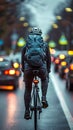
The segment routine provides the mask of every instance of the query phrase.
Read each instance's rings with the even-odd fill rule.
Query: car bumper
[[[9,78],[5,78],[4,80],[4,78],[0,78],[0,89],[5,89],[10,90],[14,89],[16,83],[18,79],[19,78],[10,77]]]

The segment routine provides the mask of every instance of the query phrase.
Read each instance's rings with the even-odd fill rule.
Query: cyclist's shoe
[[[47,98],[42,97],[42,108],[44,108],[44,109],[48,107],[48,103],[46,99]]]
[[[31,119],[30,112],[29,110],[25,110],[24,119],[28,120]]]

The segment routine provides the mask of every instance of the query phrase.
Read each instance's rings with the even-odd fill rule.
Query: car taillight
[[[4,72],[5,75],[8,75],[9,73],[8,69],[7,71],[6,69]]]
[[[11,69],[10,71],[9,69],[9,75],[15,75],[15,70]]]
[[[55,63],[58,64],[59,64],[59,59],[55,59]]]
[[[69,69],[67,67],[64,71],[64,73],[68,73],[69,71]]]
[[[73,64],[70,65],[70,70],[73,70]]]
[[[6,75],[15,75],[16,73],[17,72],[13,69],[9,69],[11,70],[5,70],[4,73]]]
[[[61,64],[61,66],[66,66],[68,64],[64,61],[62,61]]]
[[[20,75],[20,71],[16,70],[16,75],[19,76]]]

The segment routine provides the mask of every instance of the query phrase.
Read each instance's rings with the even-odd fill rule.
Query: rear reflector
[[[35,84],[38,84],[39,82],[39,80],[35,79],[37,80],[33,80],[34,85]]]

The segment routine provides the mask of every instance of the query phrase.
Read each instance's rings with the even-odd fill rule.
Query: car
[[[62,78],[63,79],[64,77],[64,80],[66,75],[68,63],[68,55],[64,55],[63,58],[64,59],[61,59],[59,64],[58,71],[60,78]]]
[[[18,60],[18,59],[14,60],[11,60],[12,67],[17,71],[18,71],[18,77],[22,76],[21,75],[21,64]]]
[[[59,65],[58,71],[60,78],[63,78],[61,79],[65,78],[66,73],[67,63],[66,61],[62,61]]]
[[[55,61],[58,56],[61,52],[62,51],[58,50],[54,49],[53,51],[52,49],[51,56],[51,60],[55,65]]]
[[[66,74],[66,89],[70,91],[73,90],[73,62],[68,65],[68,70]]]
[[[19,84],[19,79],[20,71],[14,68],[12,64],[11,60],[1,57],[0,58],[0,90],[3,89],[12,90],[16,90],[18,88]]]
[[[54,72],[58,72],[59,66],[60,65],[63,60],[64,62],[65,57],[66,59],[67,52],[65,51],[61,51],[58,53],[57,54],[54,61]]]

